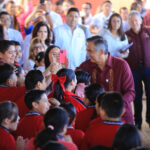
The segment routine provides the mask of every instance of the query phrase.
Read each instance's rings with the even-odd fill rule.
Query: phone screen
[[[67,54],[66,50],[62,49],[60,50],[59,63],[62,64],[66,64]]]

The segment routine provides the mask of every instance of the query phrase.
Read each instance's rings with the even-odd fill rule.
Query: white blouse
[[[124,48],[127,44],[128,46],[128,40],[126,34],[125,36],[125,40],[123,41],[121,41],[120,37],[115,38],[112,34],[109,29],[103,29],[97,34],[103,37],[107,42],[108,44],[108,50],[112,55],[113,56],[121,57],[120,50],[122,50],[122,48]]]

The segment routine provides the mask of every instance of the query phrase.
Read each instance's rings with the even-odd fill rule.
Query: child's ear
[[[38,103],[34,102],[32,102],[32,107],[34,108],[38,108]]]
[[[41,82],[39,80],[36,85],[36,89],[40,89],[41,87]]]
[[[73,84],[73,79],[70,83],[71,87]]]
[[[2,124],[6,125],[6,126],[10,124],[10,119],[9,118],[5,118],[4,120],[3,118]]]
[[[13,80],[12,79],[8,79],[7,81],[7,85],[11,86],[12,84],[13,86]]]
[[[102,119],[105,118],[106,114],[105,110],[100,107],[100,115]]]

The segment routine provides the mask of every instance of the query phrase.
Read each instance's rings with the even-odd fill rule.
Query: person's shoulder
[[[60,25],[54,28],[54,32],[58,32],[64,30],[65,30],[65,24],[61,24],[63,25]]]
[[[57,18],[61,17],[59,14],[53,11],[51,11],[50,14],[55,17],[59,17]]]
[[[97,14],[92,18],[95,19],[102,19],[100,17],[104,16],[103,12],[101,12]]]

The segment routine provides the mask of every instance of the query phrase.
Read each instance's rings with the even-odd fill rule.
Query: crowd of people
[[[80,12],[73,0],[59,0],[54,3],[50,0],[22,0],[18,6],[13,0],[8,1],[0,1],[0,150],[94,150],[149,150],[149,148],[143,147],[140,130],[142,130],[142,106],[143,86],[146,96],[146,121],[150,128],[150,24],[150,19],[149,10],[145,9],[144,4],[145,1],[139,0],[134,0],[129,11],[125,6],[120,8],[119,13],[112,9],[112,2],[108,0],[104,0],[94,16],[92,16],[92,5],[88,2],[83,3]]]

